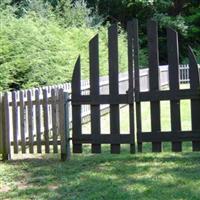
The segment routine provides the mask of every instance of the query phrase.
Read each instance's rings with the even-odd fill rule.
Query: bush
[[[2,11],[0,35],[1,50],[0,53],[0,68],[1,72],[0,79],[0,90],[27,88],[45,85],[49,85],[67,82],[71,80],[73,70],[76,59],[79,54],[81,54],[82,62],[82,78],[88,78],[88,42],[95,34],[99,32],[100,40],[100,67],[101,75],[104,75],[108,73],[107,33],[107,29],[103,27],[98,28],[92,28],[83,26],[79,27],[74,26],[66,27],[62,27],[55,17],[48,18],[40,16],[33,10],[22,17],[18,18],[14,15],[12,9],[7,9]],[[127,64],[127,58],[126,39],[125,34],[121,31],[119,38],[119,55],[120,71],[126,70]]]

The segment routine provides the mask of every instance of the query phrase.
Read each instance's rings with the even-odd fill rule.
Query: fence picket
[[[191,48],[189,46],[189,53],[188,51],[189,57],[189,68],[190,86],[192,90],[194,90],[198,91],[199,90],[200,82],[198,70],[198,65],[193,52]],[[191,99],[191,110],[192,126],[192,130],[195,131],[200,131],[200,125],[199,121],[200,117],[200,100],[198,99]],[[192,143],[193,151],[200,151],[200,140],[193,140]]]
[[[113,25],[111,25],[108,29],[108,43],[109,63],[109,84],[110,98],[112,99],[116,99],[118,95],[119,90],[118,87],[118,38],[117,25],[115,24]],[[120,133],[119,111],[119,105],[115,104],[117,105],[110,105],[110,129],[111,133],[109,134],[114,137],[119,135]],[[111,153],[120,153],[120,144],[112,143],[111,144]]]
[[[175,95],[179,89],[179,76],[178,72],[179,66],[179,56],[178,41],[178,37],[177,32],[170,28],[168,28],[167,31],[167,37],[168,53],[169,73],[169,84],[170,90],[173,95]],[[180,100],[172,100],[170,101],[171,119],[171,129],[174,134],[181,130],[180,109]],[[172,151],[178,152],[182,150],[182,146],[181,142],[177,141],[174,140],[172,143]]]
[[[19,132],[18,127],[18,113],[17,98],[17,94],[14,90],[14,92],[12,92],[12,111],[13,127],[13,135],[14,149],[14,153],[17,154],[18,152],[18,136]]]
[[[49,144],[49,117],[48,102],[48,95],[47,91],[48,93],[47,89],[44,89],[43,92],[43,112],[44,128],[44,132],[45,148],[45,153],[50,153]]]
[[[21,139],[21,143],[22,153],[26,153],[26,144],[25,131],[26,115],[26,109],[24,101],[24,92],[22,91],[20,91],[20,123]]]
[[[33,109],[32,98],[32,94],[31,90],[28,90],[27,93],[27,98],[28,108],[27,106],[28,110],[28,125],[29,141],[29,153],[34,153],[34,143],[33,128]]]
[[[10,143],[11,145],[10,138],[10,120],[9,103],[9,94],[7,91],[4,95],[3,100],[3,114],[4,112],[3,117],[4,115],[3,120],[3,133],[4,131],[3,138],[4,147],[3,154],[3,160],[9,160],[11,157],[11,150]]]
[[[99,94],[99,52],[98,35],[97,35],[90,41],[89,45],[89,49],[90,67],[90,86],[91,84],[90,94],[91,94],[94,101]],[[100,134],[100,105],[91,105],[91,133],[94,137],[98,137]],[[92,144],[92,153],[100,153],[101,151],[101,145],[99,144]]]
[[[36,120],[35,118],[36,122],[36,130],[37,146],[37,153],[42,153],[41,140],[41,110],[40,95],[40,90],[36,89],[35,92],[35,102],[36,100],[35,111],[36,115],[35,116]]]
[[[57,100],[57,95],[55,89],[52,89],[51,92],[51,96],[52,102],[51,100],[52,112],[52,124],[53,140],[53,152],[56,153],[58,152],[57,139],[58,139],[57,135],[58,137],[57,122],[57,112],[56,114],[57,110],[56,108]]]
[[[129,106],[129,129],[132,143],[130,145],[130,151],[131,153],[135,153],[135,141],[134,123],[134,104],[133,93],[133,89],[135,86],[135,81],[133,78],[133,60],[135,66],[138,66],[138,37],[137,33],[138,29],[137,24],[138,23],[136,19],[135,19],[127,24],[128,40],[128,70],[129,82],[128,80],[129,86],[128,90]],[[133,54],[134,52],[134,56]]]
[[[158,44],[158,27],[156,22],[154,21],[148,21],[147,28],[148,41],[149,57],[149,77],[150,91],[159,91],[159,75],[158,71],[159,63]],[[150,102],[151,120],[151,126],[152,132],[156,132],[160,131],[161,127],[160,126],[160,102],[158,101],[152,101]],[[158,152],[162,151],[162,149],[161,142],[152,142],[152,151],[154,152]]]
[[[76,141],[76,138],[80,136],[82,131],[81,118],[81,105],[72,105],[72,125],[73,123],[72,127],[73,135],[72,134],[73,140],[73,152],[76,153],[81,153],[82,151],[82,145],[80,142]],[[79,99],[81,92],[80,77],[81,79],[80,68],[80,56],[79,56],[76,62],[72,79],[72,99]]]
[[[138,152],[142,152],[142,143],[139,139],[141,134],[142,129],[141,124],[141,104],[139,100],[139,94],[141,89],[140,88],[140,80],[143,78],[140,76],[140,72],[138,62],[138,51],[139,47],[138,34],[138,21],[136,20],[134,20],[133,29],[134,47],[134,68],[135,86],[135,92],[136,110],[136,117],[137,135],[137,148]]]
[[[66,160],[66,156],[67,152],[66,144],[67,140],[66,142],[65,123],[65,104],[64,106],[65,102],[64,93],[62,88],[60,89],[59,90],[59,94],[58,92],[59,96],[59,120],[60,126],[58,127],[60,127],[59,131],[61,143],[61,160]]]
[[[64,92],[64,116],[65,122],[64,120],[65,125],[64,127],[65,133],[66,149],[66,157],[63,159],[70,160],[71,155],[70,142],[70,136],[69,121],[69,94],[66,92]]]

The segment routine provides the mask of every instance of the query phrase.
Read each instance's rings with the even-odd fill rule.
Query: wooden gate
[[[158,36],[157,23],[153,21],[148,21],[147,30],[149,57],[149,91],[145,92],[140,91],[139,67],[138,56],[138,22],[135,18],[133,21],[128,22],[127,28],[128,38],[128,62],[129,88],[126,94],[119,94],[118,81],[118,34],[117,25],[115,24],[108,28],[108,43],[109,65],[109,95],[101,95],[99,89],[99,50],[98,33],[89,43],[90,82],[90,95],[81,95],[81,69],[80,56],[77,60],[74,71],[72,81],[72,117],[73,125],[72,129],[73,133],[72,137],[73,143],[73,153],[82,153],[82,144],[87,143],[92,145],[92,153],[101,153],[101,144],[111,144],[111,153],[120,153],[120,144],[130,144],[130,152],[133,153],[136,151],[136,144],[137,142],[138,151],[141,152],[143,142],[152,142],[152,151],[157,152],[162,151],[162,142],[168,141],[172,142],[172,151],[181,151],[181,141],[192,141],[193,146],[193,150],[200,150],[200,100],[198,92],[199,86],[199,80],[198,67],[192,50],[189,47],[190,85],[190,89],[179,90],[179,62],[178,37],[176,32],[170,28],[167,29],[168,59],[169,67],[169,90],[160,90],[159,85],[159,69]],[[180,104],[181,99],[191,99],[192,125],[192,131],[181,131]],[[161,132],[160,117],[160,100],[170,100],[171,122],[171,132]],[[110,134],[105,134],[101,132],[100,119],[100,104],[110,104]],[[145,101],[150,102],[151,120],[151,126],[152,128],[150,132],[142,132],[141,102]],[[129,107],[129,128],[130,132],[128,134],[120,133],[120,125],[119,104],[127,104]],[[91,106],[91,133],[83,134],[81,123],[81,105],[87,105]],[[136,106],[136,113],[134,110],[134,103]],[[135,135],[136,129],[138,134]],[[136,121],[134,118],[136,115]]]
[[[133,76],[132,37],[133,33],[132,30],[133,22],[128,23],[128,60],[129,82],[129,89],[126,94],[119,94],[118,81],[118,32],[116,24],[109,27],[108,32],[108,43],[109,65],[109,87],[110,95],[100,95],[99,88],[99,51],[98,34],[90,41],[89,46],[90,75],[90,95],[81,95],[80,81],[81,77],[80,72],[80,56],[76,63],[73,75],[72,82],[72,107],[73,129],[73,153],[82,153],[82,143],[88,143],[92,144],[92,153],[101,153],[101,144],[111,144],[111,153],[120,153],[120,144],[130,144],[130,152],[133,153],[135,152],[134,125],[133,120],[134,122],[133,91]],[[121,104],[128,104],[129,108],[130,118],[128,119],[130,122],[130,134],[120,134],[120,128],[119,105]],[[110,134],[101,133],[100,126],[100,104],[110,104]],[[86,104],[91,105],[91,134],[82,134],[81,125],[81,105]]]
[[[172,142],[172,151],[178,152],[182,150],[182,141],[192,141],[193,151],[200,151],[200,108],[199,79],[198,66],[191,48],[188,48],[189,68],[190,85],[190,89],[179,89],[179,55],[178,36],[177,32],[170,28],[167,28],[167,38],[169,74],[169,90],[160,90],[159,85],[159,75],[158,68],[159,64],[158,41],[158,30],[157,23],[153,21],[148,21],[147,28],[148,43],[149,57],[149,82],[150,90],[147,92],[140,92],[139,81],[139,76],[138,65],[135,65],[135,78],[136,82],[135,93],[136,110],[137,120],[137,135],[138,151],[141,152],[142,150],[142,142],[152,142],[152,152],[162,152],[162,142]],[[181,131],[180,104],[180,100],[183,99],[190,100],[191,104],[191,113],[192,131]],[[170,100],[170,111],[171,131],[165,132],[161,130],[160,102],[164,100]],[[141,102],[146,102],[144,101],[150,102],[151,124],[151,132],[142,132],[141,125],[142,121],[141,114]]]

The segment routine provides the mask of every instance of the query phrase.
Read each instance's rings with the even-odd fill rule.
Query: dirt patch
[[[30,184],[28,184],[25,182],[18,182],[17,184],[17,188],[20,190],[24,190],[30,187]]]
[[[48,185],[48,189],[50,190],[54,190],[58,189],[59,186],[54,184],[50,184],[52,185]]]
[[[0,189],[0,193],[5,193],[10,191],[11,189],[8,185],[4,185],[3,187],[1,184]]]

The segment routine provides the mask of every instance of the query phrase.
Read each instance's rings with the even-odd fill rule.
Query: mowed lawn
[[[129,154],[129,145],[122,145],[122,153],[118,155],[109,154],[110,149],[109,145],[103,145],[102,150],[102,154],[96,155],[90,154],[90,146],[84,145],[84,153],[79,155],[72,155],[71,160],[67,162],[61,162],[58,155],[46,155],[42,156],[34,155],[21,159],[17,159],[10,161],[4,163],[0,161],[0,199],[70,199],[79,200],[105,199],[112,200],[140,199],[153,200],[157,199],[198,200],[200,199],[200,153],[192,153],[191,142],[183,143],[183,153],[170,153],[171,143],[164,143],[164,153],[151,153],[151,144],[144,144],[144,153]],[[188,131],[191,127],[190,112],[189,101],[181,101],[181,107],[182,129]],[[161,102],[162,130],[170,130],[169,109],[169,102]],[[150,130],[149,109],[149,104],[142,105],[143,117],[143,130]],[[124,133],[128,132],[128,108],[126,107],[120,110],[121,116],[121,129]],[[107,115],[102,118],[102,132],[109,132],[109,116]],[[88,124],[83,127],[86,132],[90,129]]]

